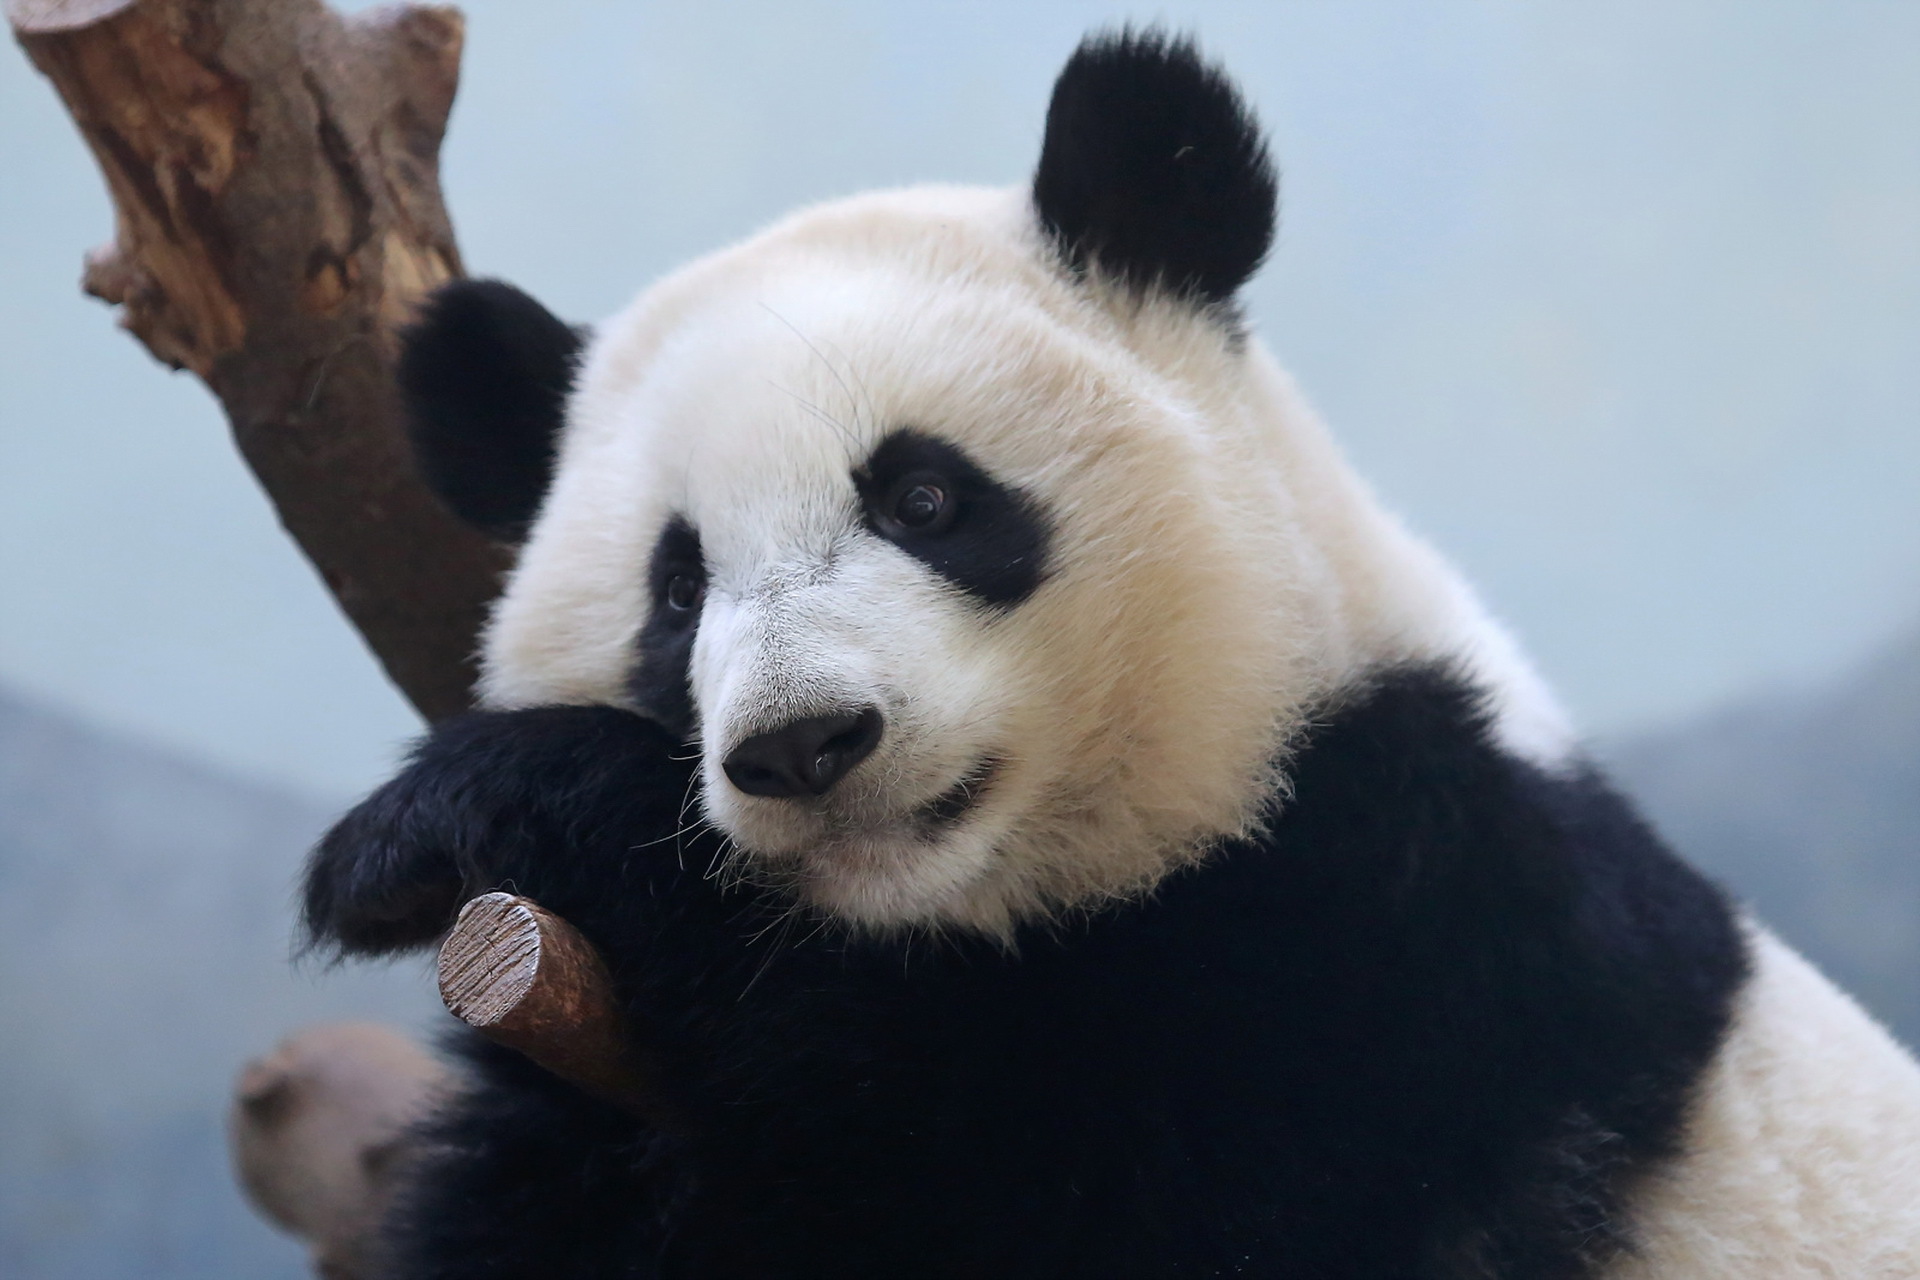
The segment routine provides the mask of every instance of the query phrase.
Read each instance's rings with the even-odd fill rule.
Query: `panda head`
[[[958,926],[1002,933],[1019,920],[1130,894],[1258,820],[1289,732],[1352,656],[1341,578],[1391,572],[1342,559],[1301,530],[1340,524],[1351,485],[1308,422],[1287,429],[1286,384],[1239,329],[1233,298],[1270,248],[1276,179],[1258,130],[1232,87],[1183,40],[1124,32],[1087,41],[1056,84],[1035,179],[1019,190],[927,188],[868,195],[807,210],[658,284],[588,341],[509,286],[469,281],[438,294],[409,336],[401,373],[425,475],[456,512],[523,548],[485,639],[483,700],[494,707],[596,702],[630,707],[677,729],[699,756],[699,811],[728,836],[730,868],[856,927]]]

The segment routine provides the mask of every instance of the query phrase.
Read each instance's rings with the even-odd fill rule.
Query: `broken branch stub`
[[[445,1005],[456,1016],[497,1043],[518,1051],[566,1082],[662,1127],[673,1127],[671,1116],[643,1063],[636,1059],[613,979],[598,953],[572,925],[528,899],[499,891],[473,898],[462,909],[438,956],[438,982]]]
[[[463,271],[439,187],[438,152],[457,83],[464,19],[451,7],[400,5],[343,18],[320,0],[7,0],[7,14],[20,45],[58,91],[103,171],[117,215],[115,240],[87,257],[83,287],[122,309],[122,322],[159,360],[199,375],[223,404],[239,447],[296,540],[396,684],[427,718],[440,718],[468,705],[475,637],[510,556],[448,515],[413,474],[392,374],[398,328],[424,293]]]

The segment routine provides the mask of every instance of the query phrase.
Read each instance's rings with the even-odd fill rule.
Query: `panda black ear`
[[[1038,218],[1076,272],[1092,264],[1138,288],[1164,287],[1213,303],[1226,303],[1257,268],[1273,243],[1278,180],[1256,121],[1222,70],[1203,61],[1192,41],[1155,31],[1123,30],[1089,36],[1069,60],[1054,87],[1033,193]]]
[[[504,542],[522,540],[548,487],[566,400],[574,381],[585,332],[567,325],[526,293],[497,280],[459,280],[442,287],[427,300],[417,321],[403,332],[398,372],[416,464],[429,487],[458,517]]]

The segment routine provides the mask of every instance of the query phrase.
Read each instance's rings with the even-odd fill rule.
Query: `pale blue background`
[[[915,179],[1019,182],[1033,161],[1050,76],[1084,29],[1132,12],[1193,29],[1234,68],[1272,131],[1284,171],[1283,226],[1276,261],[1251,290],[1251,314],[1390,501],[1469,569],[1592,730],[1609,735],[1671,720],[1755,687],[1807,681],[1847,665],[1920,616],[1920,3],[1831,0],[1223,3],[1130,8],[1106,3],[485,3],[470,4],[470,49],[445,161],[452,207],[471,268],[513,278],[574,319],[602,317],[655,275],[804,201]],[[47,87],[12,54],[0,61],[0,682],[252,775],[338,796],[376,779],[414,723],[273,522],[200,385],[156,366],[75,288],[81,252],[111,229],[99,179]]]

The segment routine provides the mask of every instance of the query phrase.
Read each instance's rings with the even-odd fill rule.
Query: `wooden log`
[[[452,7],[397,5],[342,18],[321,0],[5,0],[15,38],[60,95],[103,171],[117,215],[114,242],[87,257],[84,289],[122,308],[122,321],[160,361],[200,376],[223,405],[239,447],[291,533],[398,687],[430,719],[467,706],[476,634],[510,555],[451,518],[413,474],[394,383],[395,331],[426,291],[463,272],[438,181],[438,151],[457,84],[464,20]]]
[[[494,891],[466,903],[437,958],[439,989],[449,1011],[494,1041],[518,1051],[563,1080],[660,1127],[675,1128],[672,1110],[665,1104],[645,1062],[635,1054],[612,977],[598,953],[574,927],[529,899]]]

